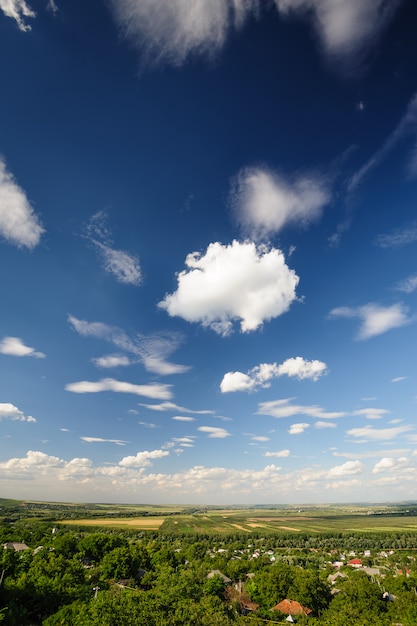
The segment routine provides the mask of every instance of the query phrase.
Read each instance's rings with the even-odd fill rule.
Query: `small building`
[[[17,542],[8,542],[3,544],[3,548],[6,549],[11,549],[17,552],[28,550],[30,548],[25,543]]]
[[[210,579],[216,576],[217,576],[221,577],[226,584],[230,584],[232,582],[231,579],[226,576],[219,570],[212,570],[207,574],[207,578]]]
[[[285,599],[270,609],[273,611],[278,611],[286,615],[310,615],[313,611],[309,608],[302,605],[298,602],[293,600]]]
[[[362,567],[362,563],[361,559],[356,558],[349,560],[349,566],[356,568],[360,568]]]

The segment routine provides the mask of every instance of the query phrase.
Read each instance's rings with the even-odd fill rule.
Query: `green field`
[[[271,505],[247,507],[195,506],[176,505],[116,504],[97,503],[91,504],[24,501],[0,499],[0,515],[5,518],[46,520],[52,523],[74,524],[79,526],[94,527],[123,528],[131,530],[156,530],[167,533],[215,533],[230,534],[255,533],[264,535],[274,533],[296,534],[301,533],[313,534],[332,533],[364,533],[368,532],[417,533],[417,507],[416,503],[400,504],[361,504],[278,506]]]

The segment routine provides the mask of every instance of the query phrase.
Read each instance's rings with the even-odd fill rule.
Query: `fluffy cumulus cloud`
[[[158,449],[160,450],[146,451],[139,452],[134,456],[128,456],[123,458],[119,463],[120,466],[125,467],[146,467],[152,465],[152,460],[161,458],[169,456],[169,451]]]
[[[222,393],[241,391],[254,391],[260,388],[265,388],[271,386],[271,380],[285,375],[289,377],[294,377],[300,380],[309,379],[316,381],[327,371],[327,365],[323,362],[317,360],[309,361],[299,356],[297,357],[288,359],[281,364],[274,363],[270,364],[265,363],[255,367],[246,374],[239,372],[229,372],[224,375],[220,385],[220,389]]]
[[[190,322],[199,322],[204,326],[211,328],[220,334],[226,335],[232,331],[234,321],[240,320],[240,327],[242,332],[254,331],[264,323],[285,313],[296,298],[296,288],[300,278],[286,265],[284,256],[280,250],[274,248],[258,247],[252,242],[242,242],[234,241],[228,246],[217,242],[209,245],[205,254],[195,252],[188,255],[185,262],[188,269],[177,274],[178,288],[173,294],[167,294],[158,306],[167,311],[170,316],[178,316]]]
[[[398,464],[386,459],[378,466],[376,473],[369,470],[357,459],[332,467],[305,466],[297,470],[284,472],[281,467],[271,464],[255,469],[196,465],[181,471],[167,473],[151,471],[150,464],[169,455],[167,450],[144,451],[124,458],[118,463],[95,465],[87,458],[74,458],[69,461],[37,451],[29,451],[23,458],[13,458],[0,462],[0,474],[4,492],[7,496],[16,497],[16,482],[19,482],[20,493],[26,489],[27,497],[42,499],[47,492],[49,499],[61,500],[64,494],[73,494],[69,499],[107,501],[137,502],[139,497],[150,502],[167,502],[202,501],[220,503],[265,501],[269,498],[289,502],[316,502],[320,500],[324,489],[333,489],[337,499],[354,500],[359,495],[364,499],[372,493],[382,497],[386,492],[387,483],[394,490],[397,498],[416,498],[415,462],[397,459]],[[384,480],[388,473],[389,484]]]
[[[304,433],[306,429],[310,428],[310,424],[304,422],[302,423],[295,423],[291,425],[288,431],[289,434],[292,435],[300,434]]]
[[[362,322],[356,336],[357,340],[365,340],[384,333],[394,328],[400,327],[410,323],[411,319],[408,314],[408,309],[400,303],[385,307],[370,303],[360,307],[344,307],[334,308],[329,314],[329,318],[337,318],[341,317],[350,318],[357,318]]]
[[[230,31],[241,27],[250,16],[267,14],[266,8],[273,4],[257,0],[196,0],[191,3],[186,0],[116,0],[110,0],[115,18],[125,36],[142,51],[145,61],[149,63],[164,62],[179,66],[192,56],[202,56],[211,57],[222,49]],[[274,6],[284,16],[291,15],[312,21],[326,53],[341,58],[354,56],[365,51],[379,37],[401,0],[365,0],[346,2],[335,0],[275,0]]]
[[[10,243],[22,247],[26,247],[32,249],[40,243],[41,236],[44,231],[37,216],[30,204],[23,189],[18,185],[13,176],[7,169],[5,162],[0,155],[0,236]],[[10,5],[12,9],[14,2],[9,3],[5,0],[0,0],[0,6],[4,11],[4,6]]]
[[[365,467],[360,461],[356,460],[357,461],[348,461],[341,465],[331,468],[328,473],[328,478],[337,478],[345,476],[360,474],[364,472]]]
[[[162,375],[178,374],[186,372],[191,368],[186,366],[170,362],[168,356],[179,347],[183,337],[177,333],[156,333],[147,336],[139,334],[130,336],[121,329],[101,322],[90,322],[79,319],[72,315],[68,315],[68,321],[71,327],[82,336],[99,339],[109,342],[119,349],[134,355],[133,362],[140,361],[148,371]],[[97,366],[103,368],[130,364],[128,357],[121,355],[107,355],[93,360]]]
[[[376,463],[372,470],[372,474],[378,474],[383,472],[396,470],[405,468],[410,466],[410,461],[405,457],[396,458],[390,457],[384,457]]]
[[[16,356],[20,357],[27,356],[31,356],[37,358],[43,358],[46,356],[41,352],[37,351],[33,348],[25,345],[21,339],[17,337],[12,337],[8,336],[3,338],[0,342],[0,353],[6,355]]]
[[[138,286],[142,283],[142,274],[139,259],[137,255],[121,250],[114,248],[112,240],[112,235],[110,230],[107,226],[107,213],[100,211],[91,217],[85,228],[83,235],[96,249],[102,261],[104,270],[114,276],[119,283],[130,284]]]
[[[305,175],[294,180],[288,180],[282,176],[257,168],[243,170],[237,177],[231,196],[235,217],[245,233],[255,238],[266,238],[280,231],[288,225],[292,225],[305,227],[320,216],[323,208],[330,200],[330,194],[323,180],[318,177]]]
[[[15,20],[19,29],[22,31],[27,31],[31,30],[31,26],[27,22],[25,18],[32,18],[37,17],[35,13],[25,1],[26,0],[0,0],[0,9],[6,16],[11,18]]]
[[[92,393],[98,393],[107,391],[132,394],[146,397],[154,399],[168,399],[172,397],[171,386],[163,384],[153,383],[145,385],[139,385],[117,380],[110,378],[106,378],[99,381],[92,382],[88,381],[81,381],[67,384],[64,388],[68,391],[79,394]]]
[[[14,405],[10,403],[0,403],[0,420],[5,419],[9,419],[15,421],[37,422],[35,418],[31,416],[25,416],[23,412]]]
[[[328,412],[321,407],[316,405],[301,405],[293,404],[293,398],[288,398],[279,400],[263,402],[259,404],[257,414],[264,415],[268,415],[277,418],[282,418],[291,417],[299,415],[303,415],[314,418],[321,419],[334,419],[346,416],[349,413],[343,412]]]

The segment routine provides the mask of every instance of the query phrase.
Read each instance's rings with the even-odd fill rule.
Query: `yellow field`
[[[79,526],[100,526],[113,527],[128,528],[133,530],[137,529],[148,530],[158,530],[165,520],[162,516],[157,518],[153,517],[142,517],[140,518],[113,518],[91,519],[65,520],[64,524],[71,524]]]

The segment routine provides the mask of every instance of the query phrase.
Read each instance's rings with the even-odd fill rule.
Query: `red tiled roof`
[[[284,614],[291,615],[296,615],[303,614],[308,615],[312,613],[312,609],[303,606],[299,602],[287,599],[284,599],[283,601],[274,606],[271,610],[275,611],[279,611]]]

